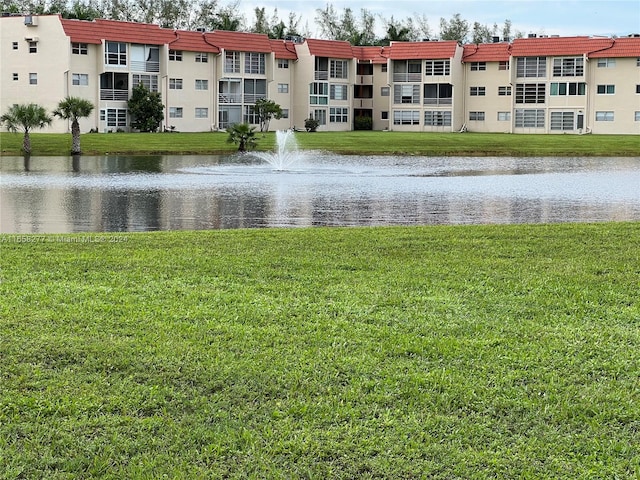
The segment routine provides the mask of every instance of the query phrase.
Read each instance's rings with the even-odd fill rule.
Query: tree
[[[269,131],[269,123],[272,118],[278,119],[282,118],[282,108],[272,100],[264,98],[257,100],[254,108],[260,120],[260,132]]]
[[[88,117],[94,109],[94,105],[88,100],[77,97],[67,97],[59,102],[58,106],[53,112],[54,116],[67,120],[71,120],[71,126],[72,140],[71,155],[81,154],[80,141],[80,132],[79,119],[82,118]]]
[[[238,124],[234,124],[227,128],[226,130],[229,135],[227,139],[227,143],[236,143],[238,146],[238,151],[243,152],[255,148],[256,144],[255,133],[255,128],[246,123],[242,123]]]
[[[30,104],[15,104],[10,107],[7,113],[3,114],[0,118],[0,123],[5,124],[7,129],[11,132],[24,131],[23,148],[24,155],[31,155],[30,131],[35,128],[42,128],[51,124],[52,120],[51,116],[47,114],[45,107],[32,103]]]
[[[344,8],[342,15],[339,15],[331,4],[327,4],[325,9],[316,9],[316,22],[320,27],[323,36],[328,39],[344,41],[348,41],[353,45],[373,45],[375,41],[374,29],[375,25],[375,18],[367,9],[361,9],[361,17],[359,23],[350,8]]]
[[[160,92],[152,92],[141,83],[133,88],[131,97],[128,102],[128,106],[131,117],[131,127],[142,132],[156,132],[164,117],[164,105],[162,104]]]
[[[440,38],[443,40],[455,40],[463,44],[466,42],[466,38],[469,32],[469,25],[467,21],[462,19],[460,14],[458,13],[453,16],[451,20],[447,21],[443,18],[440,19]]]

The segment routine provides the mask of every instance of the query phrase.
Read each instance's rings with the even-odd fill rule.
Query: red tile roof
[[[640,37],[623,37],[615,39],[610,47],[590,53],[588,57],[593,58],[620,57],[636,57],[640,58]]]
[[[390,58],[394,60],[423,59],[448,59],[454,57],[458,45],[457,41],[426,41],[422,42],[391,42],[390,49]]]
[[[297,60],[297,53],[294,46],[293,42],[281,40],[275,40],[271,39],[270,42],[271,47],[271,51],[275,53],[275,58],[282,59]]]
[[[311,55],[322,57],[340,58],[343,59],[354,58],[354,55],[352,47],[350,43],[346,41],[325,40],[315,39],[305,39]]]
[[[268,53],[272,52],[271,45],[268,36],[263,34],[259,34],[231,31],[216,30],[216,31],[204,34],[209,43],[222,49],[236,51]]]
[[[375,46],[363,46],[361,47],[352,47],[352,51],[357,59],[362,62],[367,62],[375,64],[383,64],[387,63],[388,50],[385,51],[385,47]]]
[[[130,22],[124,22],[111,20],[97,19],[93,21],[71,20],[61,18],[61,23],[66,35],[69,36],[72,42],[99,44],[103,40],[108,40],[142,44],[161,45],[166,44],[175,39],[174,31],[167,29],[162,29],[158,25]]]
[[[512,44],[512,48],[511,52],[514,57],[537,56],[548,56],[579,55],[586,54],[606,48],[610,47],[613,39],[607,38],[590,37],[582,36],[580,37],[548,37],[526,38],[515,39]]]
[[[221,49],[206,42],[205,34],[201,32],[179,30],[174,32],[175,36],[174,40],[169,44],[169,48],[176,50],[182,50],[194,52],[208,52],[219,53]]]
[[[464,46],[463,58],[463,62],[489,62],[508,61],[510,57],[510,43],[492,43],[490,44],[469,44]]]

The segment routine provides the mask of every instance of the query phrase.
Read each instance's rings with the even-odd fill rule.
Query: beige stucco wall
[[[36,103],[46,108],[50,114],[67,93],[66,81],[70,63],[70,45],[57,16],[33,16],[34,26],[25,25],[25,16],[2,17],[0,33],[0,111],[4,113],[9,106],[18,103]],[[68,132],[67,122],[55,118],[51,126],[38,131],[61,133]],[[37,40],[37,53],[29,53],[29,44],[27,39]],[[30,73],[37,74],[37,85],[30,85]],[[18,49],[13,49],[13,42],[17,42]],[[14,74],[18,74],[18,80],[13,79]]]

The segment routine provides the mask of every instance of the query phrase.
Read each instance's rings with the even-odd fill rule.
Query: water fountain
[[[253,155],[267,162],[274,170],[279,171],[287,170],[294,164],[300,162],[303,157],[298,150],[297,142],[293,131],[289,130],[280,130],[276,132],[276,150],[273,152],[252,152]]]

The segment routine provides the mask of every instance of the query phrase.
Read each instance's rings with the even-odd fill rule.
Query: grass
[[[466,134],[355,131],[351,132],[333,132],[297,133],[296,137],[301,149],[322,150],[345,154],[401,154],[438,156],[469,155],[488,156],[640,156],[640,135],[525,135],[464,133]],[[132,134],[123,133],[82,135],[81,145],[85,155],[121,154],[220,154],[236,152],[237,147],[226,142],[227,133],[216,133]],[[32,133],[32,155],[67,155],[71,146],[71,134],[56,134]],[[0,133],[0,150],[3,155],[21,155],[22,134]],[[275,136],[272,132],[263,135],[258,133],[258,150],[274,150]]]
[[[92,478],[326,478],[543,479],[638,478],[640,414],[640,302],[640,222],[595,224],[415,227],[145,233],[141,234],[1,235],[0,308],[0,478]]]

